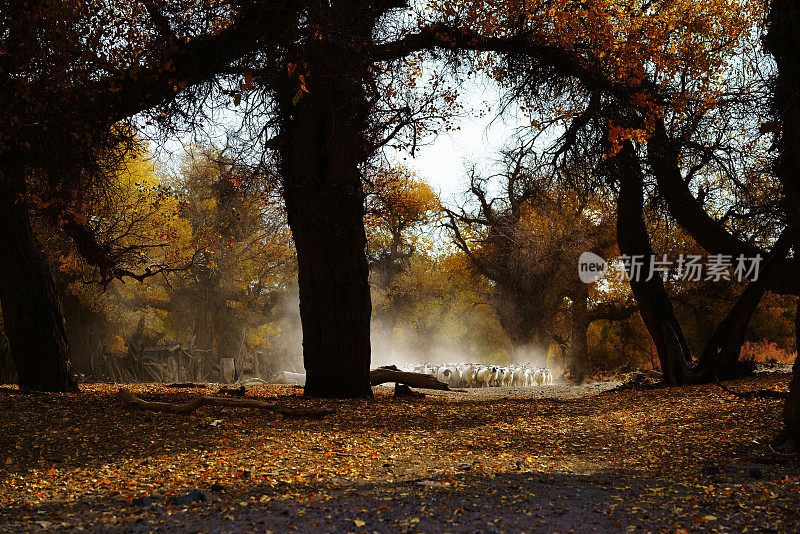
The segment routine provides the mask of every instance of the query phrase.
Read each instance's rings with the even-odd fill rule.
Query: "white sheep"
[[[527,385],[525,379],[525,369],[521,367],[518,367],[512,371],[512,386],[519,387]]]
[[[475,384],[476,376],[475,378],[476,371],[476,367],[471,364],[466,364],[461,370],[461,385],[464,387],[471,387]]]
[[[540,368],[537,368],[534,372],[534,373],[533,377],[536,384],[540,386],[543,384],[544,380],[544,370]]]
[[[552,385],[553,383],[553,377],[552,373],[550,369],[545,369],[544,372],[544,384],[547,385]]]
[[[513,370],[510,368],[505,368],[503,371],[502,385],[506,387],[510,387],[512,385],[513,381]]]
[[[480,367],[477,371],[475,381],[477,387],[488,387],[493,379],[493,372],[492,368],[488,367]]]

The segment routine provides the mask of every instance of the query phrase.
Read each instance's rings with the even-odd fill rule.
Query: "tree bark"
[[[17,375],[9,348],[7,338],[5,335],[5,331],[2,327],[2,310],[0,307],[0,384],[11,384],[17,381]]]
[[[762,298],[777,266],[784,260],[795,238],[795,232],[789,227],[779,238],[761,269],[757,280],[750,282],[726,316],[719,324],[703,350],[697,368],[692,371],[693,382],[730,379],[753,372],[753,366],[738,360],[750,320]]]
[[[552,324],[554,318],[545,316],[544,306],[542,302],[543,297],[540,292],[529,292],[525,290],[519,280],[503,279],[496,281],[498,292],[494,297],[494,306],[501,326],[508,336],[516,358],[521,358],[525,361],[532,358],[543,365],[547,358],[552,337],[545,327]],[[553,300],[558,299],[560,295],[548,294]]]
[[[800,28],[800,6],[793,0],[772,0],[768,21],[768,31],[764,39],[765,47],[775,58],[778,72],[774,85],[773,112],[781,123],[781,131],[776,143],[779,154],[775,164],[775,173],[783,185],[784,205],[789,223],[796,228],[800,227],[800,92],[800,50],[797,45],[798,28]],[[776,443],[795,450],[800,449],[800,367],[796,358],[793,368],[793,375],[783,413],[784,429],[781,435],[776,439]],[[795,321],[796,348],[800,348],[800,301]],[[797,258],[800,247],[796,241],[794,247],[794,264],[793,279],[799,279]]]
[[[77,384],[72,372],[64,323],[52,276],[41,249],[32,231],[28,212],[20,197],[21,187],[16,187],[11,177],[0,172],[0,260],[0,306],[2,306],[5,332],[18,375],[19,389],[59,392],[77,391]]]
[[[214,288],[210,288],[211,280],[203,275],[199,275],[199,299],[194,325],[194,341],[195,355],[201,359],[196,374],[198,379],[208,380],[212,375],[212,370],[215,364],[214,338],[216,313],[217,309]]]
[[[216,306],[212,296],[210,295],[211,291],[207,288],[201,286],[202,296],[200,296],[194,325],[195,347],[200,350],[205,351],[213,351],[214,347],[214,327]]]
[[[569,352],[569,370],[571,378],[578,384],[582,383],[586,378],[590,369],[588,346],[588,329],[590,322],[588,311],[588,298],[589,284],[580,283],[575,289],[572,296],[571,323],[571,330]]]
[[[783,410],[783,418],[784,428],[780,435],[774,440],[774,444],[794,451],[800,450],[800,358],[796,357],[792,369],[792,376],[789,387],[789,394],[785,402]],[[798,298],[795,319],[796,354],[800,354],[800,298]]]
[[[322,39],[306,45],[296,64],[306,66],[305,87],[301,86],[290,67],[283,70],[288,73],[278,99],[281,141],[279,149],[287,215],[297,252],[300,311],[303,334],[303,354],[306,373],[305,395],[317,397],[372,397],[369,376],[370,358],[370,321],[371,309],[364,223],[364,197],[361,180],[361,169],[368,155],[365,135],[370,107],[366,92],[371,77],[366,51],[359,48],[370,41],[374,21],[362,13],[336,13],[336,8],[319,7],[325,12],[318,19]]]
[[[637,277],[634,272],[629,274],[631,288],[638,304],[641,316],[655,344],[665,383],[674,384],[682,384],[686,382],[691,358],[689,349],[660,276],[657,272],[648,280],[653,253],[643,213],[644,198],[643,175],[634,148],[630,142],[626,142],[617,154],[609,158],[613,170],[619,178],[620,188],[618,197],[617,236],[620,252],[624,255],[636,258],[642,262],[641,271]]]

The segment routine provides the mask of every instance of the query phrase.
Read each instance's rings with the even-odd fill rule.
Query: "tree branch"
[[[158,411],[179,414],[189,414],[204,406],[218,406],[262,409],[275,412],[285,416],[298,417],[320,418],[336,412],[331,409],[291,408],[272,403],[268,403],[254,399],[240,399],[205,396],[200,396],[182,404],[178,404],[155,401],[149,401],[136,397],[128,389],[120,388],[117,396],[125,403],[145,410]]]

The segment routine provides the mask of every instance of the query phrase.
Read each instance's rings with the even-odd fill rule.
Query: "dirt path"
[[[423,390],[431,399],[459,402],[474,400],[479,401],[487,401],[511,399],[555,399],[564,400],[577,399],[611,390],[619,386],[622,382],[610,381],[592,382],[577,386],[562,381],[549,386],[511,387],[465,388],[449,392],[441,392],[430,390]],[[373,388],[388,395],[392,392],[392,388],[385,387]]]
[[[113,398],[113,387],[93,386],[80,395],[29,397],[0,393],[0,527],[0,531],[193,532],[541,532],[680,532],[685,531],[754,532],[796,532],[800,519],[800,474],[797,461],[775,455],[761,441],[777,429],[781,402],[733,399],[714,385],[650,391],[607,391],[609,383],[581,387],[491,388],[414,400],[392,399],[380,388],[375,401],[317,401],[285,396],[297,390],[264,386],[253,391],[258,397],[276,397],[288,406],[334,406],[338,412],[321,421],[288,419],[258,411],[213,408],[182,418],[132,411]],[[731,386],[742,389],[786,388],[786,375],[761,375]],[[132,386],[147,398],[183,400],[197,393],[168,391],[157,386]]]

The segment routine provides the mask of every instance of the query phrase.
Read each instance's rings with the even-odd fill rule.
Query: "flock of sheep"
[[[429,374],[446,383],[451,387],[489,387],[493,386],[516,387],[553,385],[553,375],[551,369],[521,365],[499,366],[482,364],[460,363],[451,363],[442,365],[421,364],[413,366],[407,366],[402,370]]]
[[[494,365],[463,363],[452,363],[440,365],[425,364],[402,366],[402,371],[430,374],[451,387],[468,388],[489,387],[493,386],[516,387],[553,385],[553,375],[551,369],[521,365],[499,366]],[[286,371],[280,371],[273,376],[270,382],[280,384],[285,384],[303,386],[305,382],[305,374]]]

